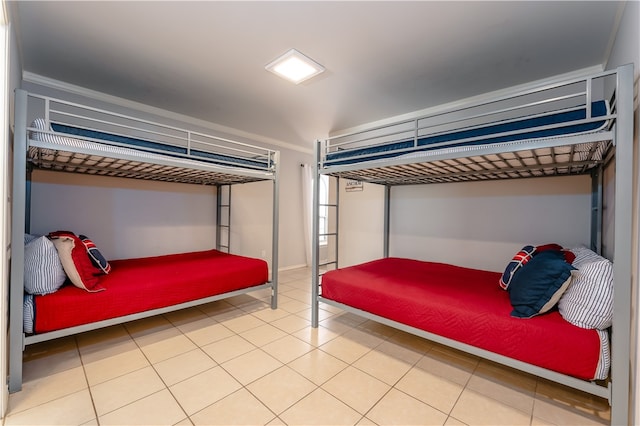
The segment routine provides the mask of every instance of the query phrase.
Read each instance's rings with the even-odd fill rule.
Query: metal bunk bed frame
[[[270,306],[276,310],[278,301],[279,163],[279,151],[217,137],[52,98],[37,95],[18,89],[15,93],[15,119],[13,147],[13,165],[10,290],[9,300],[9,392],[18,392],[22,386],[22,354],[26,345],[32,344],[195,306],[259,290],[270,289]],[[30,231],[31,171],[34,166],[61,171],[182,183],[211,185],[216,187],[216,249],[226,252],[230,250],[231,187],[235,184],[272,180],[272,247],[270,280],[265,284],[166,307],[55,331],[27,336],[23,331],[24,253],[24,234]],[[34,140],[31,136],[35,129],[29,127],[29,102],[31,98],[43,101],[47,125],[54,114],[77,121],[77,108],[100,117],[88,120],[150,137],[158,136],[167,140],[177,140],[187,147],[187,155],[162,155],[161,151],[148,150],[144,159],[131,155],[131,149],[106,153],[100,149],[63,147],[46,140]],[[200,149],[209,150],[223,149],[228,158],[260,158],[264,160],[265,167],[245,167],[224,160],[214,163],[190,153],[196,146]],[[28,158],[29,148],[36,148],[37,154]],[[70,136],[74,138],[98,142],[102,141],[84,137]],[[62,164],[58,160],[61,153],[68,159]],[[103,120],[105,116],[114,119],[112,123]],[[131,121],[139,127],[131,127]],[[54,104],[61,108],[56,110]]]
[[[385,185],[384,205],[383,256],[389,257],[390,199],[391,187],[395,185],[449,182],[590,173],[592,178],[591,246],[600,253],[602,241],[603,168],[611,161],[615,167],[614,258],[614,305],[611,338],[611,363],[610,378],[606,383],[586,381],[532,365],[446,338],[324,298],[321,294],[321,269],[331,265],[338,269],[338,257],[320,264],[319,229],[319,185],[314,185],[312,280],[312,327],[319,327],[319,306],[321,302],[447,346],[607,399],[611,406],[611,424],[629,424],[631,387],[630,374],[632,234],[633,154],[633,65],[629,64],[599,74],[569,81],[558,81],[540,85],[509,95],[506,99],[533,95],[563,87],[577,85],[584,88],[578,93],[567,97],[581,96],[586,106],[586,123],[590,120],[590,109],[594,80],[612,79],[614,87],[612,102],[615,113],[608,113],[606,118],[612,123],[606,130],[600,132],[491,145],[478,145],[462,151],[440,149],[420,158],[395,157],[386,159],[333,165],[327,161],[327,154],[359,141],[374,144],[381,139],[387,143],[389,135],[401,133],[410,127],[415,141],[420,137],[420,121],[453,112],[487,106],[496,101],[454,105],[450,110],[419,118],[338,135],[316,144],[315,183],[323,175]],[[559,165],[538,160],[537,151],[553,158],[555,147],[570,147],[572,156],[576,145],[598,141],[611,141],[608,155],[597,161],[575,161]],[[471,170],[466,159],[470,158],[482,164]],[[394,133],[392,127],[401,124],[402,131]],[[515,151],[513,160],[504,156]],[[338,239],[336,235],[334,242],[337,251]],[[489,115],[483,112],[473,118]],[[601,89],[611,89],[603,83]],[[359,158],[366,161],[367,153]],[[456,117],[455,122],[463,122]]]

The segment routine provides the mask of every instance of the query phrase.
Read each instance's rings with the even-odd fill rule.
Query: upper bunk
[[[26,117],[22,118],[25,125],[22,129],[16,116],[16,136],[23,130],[27,162],[32,166],[40,169],[97,175],[195,184],[214,185],[232,184],[268,180],[276,180],[279,152],[250,144],[123,114],[18,90],[16,94],[16,111],[24,111],[19,103],[26,102]]]
[[[389,185],[399,185],[454,182],[564,175],[584,174],[607,162],[615,144],[615,131],[618,114],[616,95],[621,90],[634,90],[619,87],[618,69],[582,77],[535,84],[497,96],[450,104],[437,108],[417,117],[395,121],[339,134],[317,143],[319,173],[359,181]]]

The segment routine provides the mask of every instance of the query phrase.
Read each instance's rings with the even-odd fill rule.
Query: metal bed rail
[[[127,138],[138,139],[184,149],[184,155],[173,151],[171,155],[190,159],[201,160],[203,158],[193,155],[192,151],[200,151],[227,156],[229,160],[219,159],[218,162],[231,166],[239,166],[234,160],[252,160],[256,165],[244,164],[243,167],[272,172],[274,168],[276,150],[270,149],[201,132],[119,113],[50,97],[28,93],[29,110],[28,115],[31,122],[37,118],[44,118],[48,130],[52,123],[81,128],[90,131],[107,133],[111,135]],[[81,136],[76,138],[123,147],[131,147],[126,144]],[[30,127],[29,131],[75,138],[76,136]],[[167,152],[156,148],[145,148],[146,151],[162,154]]]
[[[434,137],[462,131],[471,131],[496,125],[508,125],[523,119],[542,118],[561,113],[584,110],[585,118],[554,124],[546,124],[524,129],[504,130],[490,135],[490,137],[513,137],[534,131],[554,130],[561,127],[572,126],[604,121],[608,122],[607,130],[616,117],[616,106],[612,95],[605,97],[604,92],[610,85],[615,87],[616,69],[587,77],[549,83],[522,90],[509,95],[482,100],[453,103],[448,106],[434,108],[433,111],[413,118],[389,122],[384,124],[336,134],[322,141],[320,167],[324,169],[334,167],[327,159],[332,154],[340,152],[340,161],[349,160],[355,163],[368,161],[377,154],[359,153],[361,148],[373,148],[388,145],[385,154],[405,154],[425,149],[417,143],[423,138]],[[610,110],[604,115],[593,116],[592,111],[592,101],[606,99],[611,101]],[[488,137],[480,135],[461,138],[454,141],[457,145],[481,141]],[[398,148],[388,147],[389,144],[398,141],[412,142],[411,146],[405,146]],[[428,144],[429,149],[450,145],[452,141]]]

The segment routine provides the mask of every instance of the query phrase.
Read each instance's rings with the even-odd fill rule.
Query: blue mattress
[[[543,126],[558,125],[586,119],[586,107],[576,110],[532,118],[522,119],[500,124],[493,124],[482,127],[425,137],[418,139],[417,145],[422,148],[411,152],[464,146],[481,145],[489,145],[504,142],[562,136],[598,130],[605,125],[606,120],[571,125],[571,124],[554,128],[541,130],[534,130]],[[325,165],[331,165],[352,164],[360,162],[396,157],[406,153],[405,149],[414,148],[414,139],[386,143],[369,147],[339,150],[326,155]],[[592,117],[606,116],[609,112],[605,100],[592,103]],[[517,134],[496,136],[491,136],[514,131],[522,132]],[[473,141],[456,142],[468,138],[481,138]],[[353,157],[366,156],[358,159]]]
[[[71,136],[96,139],[109,142],[114,142],[138,149],[154,152],[158,152],[177,157],[185,158],[188,153],[186,148],[167,144],[117,135],[99,131],[89,130],[72,126],[55,123],[51,123],[52,130],[56,132]],[[191,155],[212,163],[230,166],[237,165],[251,168],[264,169],[268,167],[268,160],[251,159],[221,154],[198,150],[190,150]]]

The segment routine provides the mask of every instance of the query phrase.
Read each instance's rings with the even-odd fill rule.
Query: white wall
[[[459,183],[398,187],[392,189],[390,255],[449,263],[467,267],[497,271],[502,271],[514,254],[523,246],[529,244],[537,245],[554,242],[567,247],[589,243],[591,190],[589,176],[526,179],[502,181]]]
[[[346,179],[340,179],[339,206],[339,262],[340,268],[383,257],[384,195],[384,187],[380,185],[368,184],[363,184],[363,190],[358,192],[345,192]]]
[[[216,187],[112,178],[43,171],[34,171],[32,181],[31,233],[44,234],[57,230],[67,230],[86,235],[93,240],[107,258],[114,259],[149,256],[215,248]]]

